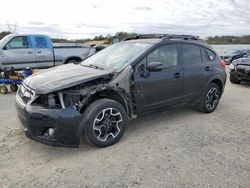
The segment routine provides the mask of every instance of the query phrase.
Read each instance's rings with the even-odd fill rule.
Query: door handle
[[[181,77],[181,73],[176,73],[172,76],[175,78],[180,78]]]
[[[30,52],[26,52],[29,54],[32,54],[31,50]]]
[[[205,66],[205,71],[210,71],[210,67],[208,65],[206,68]]]
[[[43,53],[41,51],[37,51],[38,54]]]

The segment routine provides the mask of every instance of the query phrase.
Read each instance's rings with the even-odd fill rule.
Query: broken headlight
[[[77,91],[59,91],[61,92],[56,92],[44,95],[40,95],[34,102],[34,104],[37,104],[49,109],[63,109],[69,107],[73,107],[77,109],[78,111],[81,107],[80,103],[82,96],[81,98],[81,94]]]

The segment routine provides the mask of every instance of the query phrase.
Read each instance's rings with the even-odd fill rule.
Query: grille
[[[245,74],[249,74],[250,72],[250,66],[246,65],[237,65],[236,69],[237,69],[238,72]]]

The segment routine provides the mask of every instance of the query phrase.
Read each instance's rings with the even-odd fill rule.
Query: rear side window
[[[203,63],[204,62],[208,62],[208,56],[207,58],[206,48],[205,50],[202,46],[201,48],[201,53]]]
[[[46,38],[42,37],[35,37],[35,41],[37,48],[49,48]]]
[[[216,58],[216,54],[210,50],[207,49],[208,56],[210,61],[212,61]]]
[[[182,61],[184,65],[186,65],[197,64],[202,62],[201,55],[201,51],[199,46],[191,44],[182,44]]]

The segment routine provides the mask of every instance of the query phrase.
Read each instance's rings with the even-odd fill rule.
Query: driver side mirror
[[[149,63],[148,63],[147,67],[146,67],[148,71],[153,72],[158,72],[162,70],[163,66],[164,65],[160,62],[151,62]]]

